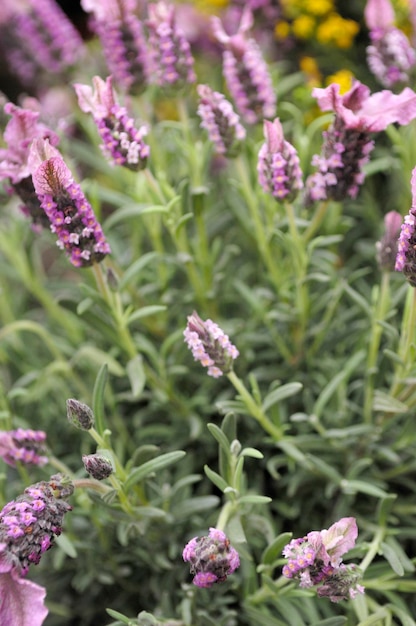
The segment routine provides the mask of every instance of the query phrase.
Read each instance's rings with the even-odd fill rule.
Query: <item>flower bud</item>
[[[94,426],[95,420],[93,412],[91,408],[87,405],[74,399],[68,399],[66,403],[67,407],[67,417],[70,423],[77,428],[84,430],[90,430]]]
[[[197,586],[203,588],[211,587],[215,582],[224,582],[228,575],[232,574],[240,565],[240,561],[238,553],[230,544],[230,542],[223,531],[211,527],[209,531],[209,536],[200,537],[196,537],[190,540],[183,550],[183,560],[191,563],[190,571],[194,576],[193,583]]]
[[[109,459],[101,455],[97,454],[91,454],[89,455],[83,455],[82,459],[85,469],[90,476],[97,480],[102,480],[110,476],[113,472],[113,467]]]

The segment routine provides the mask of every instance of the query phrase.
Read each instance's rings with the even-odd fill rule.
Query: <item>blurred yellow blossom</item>
[[[290,26],[288,22],[284,21],[278,21],[275,26],[274,31],[276,37],[280,39],[284,39],[288,37],[290,33]]]
[[[315,19],[308,15],[302,15],[294,20],[292,27],[293,34],[298,38],[302,39],[306,39],[310,38],[313,34],[315,29]]]
[[[304,10],[312,15],[321,16],[325,15],[334,9],[332,0],[305,0],[302,2]]]
[[[327,77],[325,81],[326,85],[333,84],[331,83],[336,83],[340,85],[340,93],[342,94],[347,92],[352,86],[353,81],[354,77],[353,73],[347,69],[342,69],[337,72]]]
[[[308,86],[313,87],[321,85],[322,78],[317,62],[313,57],[308,56],[304,56],[300,59],[299,63],[301,71],[305,74]]]
[[[345,19],[336,13],[331,13],[327,19],[318,26],[316,35],[319,42],[323,44],[330,44],[335,45],[340,48],[349,48],[352,44],[355,36],[359,30],[359,24],[353,20]]]

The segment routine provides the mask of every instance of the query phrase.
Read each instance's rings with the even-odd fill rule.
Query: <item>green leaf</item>
[[[386,527],[387,525],[388,518],[391,512],[395,502],[397,498],[397,494],[389,494],[379,502],[377,513],[378,524],[382,527]]]
[[[132,218],[136,218],[142,215],[152,213],[162,213],[166,214],[168,211],[167,207],[162,205],[135,204],[131,205],[125,206],[117,210],[108,218],[106,220],[104,224],[104,228],[106,231],[110,230],[118,223]]]
[[[380,411],[390,413],[404,413],[408,411],[409,407],[405,404],[396,399],[381,391],[376,390],[374,394],[373,409],[376,411]]]
[[[264,551],[262,555],[261,560],[262,564],[267,565],[272,565],[276,559],[282,556],[282,552],[283,548],[287,545],[292,538],[292,533],[288,532],[281,534],[273,540],[273,541]]]
[[[229,486],[225,479],[216,472],[214,470],[210,469],[208,465],[204,465],[204,471],[207,476],[215,486],[223,492]]]
[[[365,493],[372,496],[379,498],[384,498],[389,495],[384,491],[378,487],[369,483],[359,480],[346,480],[344,479],[341,483],[341,488],[344,493],[354,493],[358,492]]]
[[[230,443],[228,439],[221,429],[217,425],[212,423],[208,423],[207,426],[208,429],[212,435],[216,440],[225,453],[229,456],[230,454]]]
[[[129,325],[135,321],[143,318],[148,316],[152,316],[156,314],[161,312],[165,312],[167,307],[163,305],[148,305],[150,306],[143,307],[135,311],[128,317],[127,324]]]
[[[332,617],[316,622],[313,623],[313,626],[342,626],[346,624],[347,622],[347,618],[343,616],[335,616],[337,617]]]
[[[130,619],[118,612],[112,609],[108,608],[106,608],[106,612],[112,617],[119,620],[120,621],[125,624],[129,624],[131,623]]]
[[[266,395],[263,402],[262,407],[263,411],[266,412],[275,404],[286,398],[290,397],[298,393],[302,389],[303,385],[298,382],[293,382],[281,386]]]
[[[146,377],[143,364],[143,360],[141,355],[137,355],[127,363],[126,368],[127,373],[132,391],[132,395],[134,399],[139,398],[144,388],[146,380]]]
[[[159,456],[132,470],[129,475],[124,485],[125,490],[127,491],[134,485],[140,482],[150,475],[177,462],[185,456],[186,452],[182,451],[174,451]]]
[[[384,556],[388,562],[395,573],[400,576],[404,576],[404,569],[399,557],[396,551],[390,546],[385,542],[381,543],[382,552]]]
[[[120,281],[119,286],[120,290],[122,290],[131,283],[138,280],[144,268],[157,258],[160,254],[154,251],[153,251],[145,254],[141,256],[126,269]]]
[[[238,499],[239,504],[267,504],[271,502],[272,498],[265,496],[253,494],[249,494],[243,496]]]
[[[92,403],[92,407],[95,418],[95,426],[98,433],[102,435],[104,431],[104,394],[108,376],[108,368],[107,363],[104,363],[99,371],[94,385]]]
[[[62,534],[55,537],[55,542],[61,549],[65,554],[71,558],[77,558],[77,551],[73,543],[65,533]]]
[[[240,453],[241,456],[244,456],[259,459],[263,459],[264,455],[258,450],[254,448],[250,447],[246,447],[245,449],[244,447]]]

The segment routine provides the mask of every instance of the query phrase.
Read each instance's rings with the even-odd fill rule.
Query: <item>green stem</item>
[[[326,214],[327,208],[329,203],[328,201],[324,201],[319,204],[309,225],[307,229],[304,231],[303,236],[304,243],[306,243],[312,238],[315,233],[319,228]]]
[[[408,373],[413,364],[413,360],[411,352],[414,348],[414,344],[416,324],[416,288],[409,286],[403,318],[400,341],[398,351],[398,355],[401,362],[396,368],[393,382],[390,393],[392,397],[396,397],[401,389],[403,380]]]
[[[266,432],[272,436],[274,441],[278,441],[282,439],[282,434],[281,429],[274,425],[269,419],[254,399],[241,380],[235,373],[234,371],[231,371],[226,375],[239,394],[249,412],[258,422]]]
[[[372,417],[372,410],[374,391],[375,378],[377,371],[377,361],[382,333],[382,328],[381,323],[385,318],[388,311],[390,296],[390,272],[382,272],[382,278],[377,300],[372,320],[371,332],[366,367],[367,377],[365,389],[363,417],[366,424],[370,424]]]
[[[379,528],[376,533],[371,543],[366,555],[359,566],[363,573],[366,570],[380,550],[380,546],[383,540],[385,533],[385,528]]]
[[[217,521],[216,528],[220,530],[224,531],[229,520],[232,516],[235,507],[235,503],[228,501],[223,506],[221,510]]]

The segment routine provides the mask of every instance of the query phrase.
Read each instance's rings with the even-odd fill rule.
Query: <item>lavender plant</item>
[[[374,91],[363,53],[354,83],[345,90],[334,80],[311,87],[303,74],[292,74],[292,54],[307,50],[279,46],[270,36],[283,28],[274,3],[210,3],[211,19],[194,3],[82,0],[91,30],[83,59],[63,55],[63,44],[45,32],[42,54],[21,76],[21,94],[6,94],[0,151],[1,209],[0,217],[0,624],[11,626],[69,625],[284,626],[415,624],[414,446],[416,307],[414,270],[416,94],[406,68],[406,89]],[[394,26],[387,12],[384,24],[370,24],[376,3],[353,3],[352,10],[373,29],[383,26],[382,38],[372,38],[387,71],[397,62],[386,52]],[[50,100],[70,78],[71,125],[49,121]],[[38,9],[29,0],[22,4],[32,19]],[[205,24],[203,47],[193,28]],[[13,50],[27,56],[27,46],[16,40]],[[0,9],[0,27],[14,8]],[[345,62],[353,61],[353,51],[345,51]],[[58,61],[52,71],[45,59]],[[4,56],[13,72],[13,58]]]

